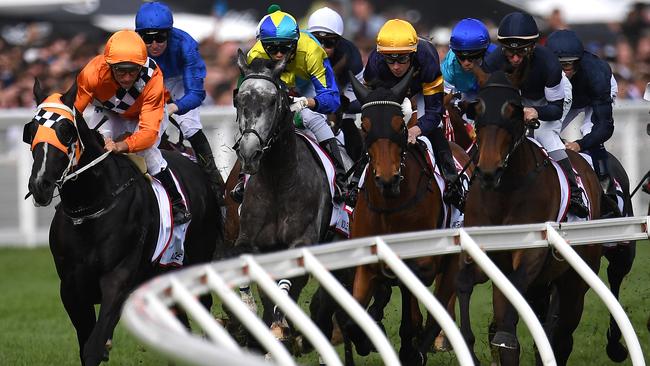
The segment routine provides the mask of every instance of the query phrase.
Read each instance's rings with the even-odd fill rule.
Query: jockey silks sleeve
[[[521,92],[522,98],[534,101],[545,99],[547,103],[546,105],[533,107],[537,110],[540,120],[545,121],[556,121],[562,119],[564,96],[564,90],[561,83],[562,75],[562,69],[556,56],[548,49],[542,46],[535,46],[532,54],[523,62],[527,63],[521,67],[527,67],[524,80],[522,84],[519,88]],[[482,68],[488,73],[509,68],[509,63],[501,48],[497,48],[485,58]]]
[[[205,98],[206,94],[204,87],[204,80],[206,76],[206,66],[200,54],[197,42],[188,33],[176,28],[172,28],[169,35],[165,52],[161,55],[153,58],[161,69],[165,79],[170,78],[179,77],[183,77],[184,94],[182,97],[174,101],[178,108],[176,114],[181,115],[200,106]]]
[[[165,91],[163,83],[163,77],[159,67],[155,67],[139,94],[131,103],[125,106],[125,111],[118,113],[121,117],[138,122],[138,130],[124,140],[127,144],[130,152],[137,152],[150,148],[156,142],[164,112]],[[77,83],[78,87],[75,108],[81,112],[91,103],[95,101],[102,104],[105,109],[105,104],[115,99],[121,88],[114,79],[109,66],[106,62],[103,55],[98,55],[89,62],[81,71],[77,77]]]
[[[425,109],[422,117],[418,118],[418,125],[422,131],[422,134],[426,135],[434,129],[440,126],[443,110],[443,80],[437,51],[431,43],[423,39],[419,39],[417,49],[412,61],[411,67],[415,69],[407,96],[411,97],[419,93],[423,96]],[[374,49],[369,56],[364,72],[364,81],[371,83],[378,78],[385,86],[391,87],[397,84],[401,79],[397,77],[391,72],[382,55]]]
[[[336,112],[340,105],[340,98],[338,88],[336,84],[335,76],[326,53],[321,47],[317,40],[309,33],[301,32],[293,59],[289,63],[280,77],[290,89],[301,85],[312,84],[315,94],[313,97],[317,102],[317,106],[314,110],[319,113],[327,114]],[[260,41],[257,41],[253,47],[248,53],[247,58],[248,63],[257,58],[270,58],[265,51]],[[303,96],[311,97],[313,96],[304,94]]]
[[[614,129],[614,125],[612,107],[613,102],[612,93],[612,84],[613,82],[611,69],[608,63],[600,59],[596,56],[588,52],[584,52],[582,58],[578,61],[576,65],[578,69],[575,74],[571,79],[573,91],[573,101],[572,108],[592,107],[591,121],[593,125],[591,132],[586,135],[581,139],[577,141],[582,150],[589,150],[602,144],[612,136]]]

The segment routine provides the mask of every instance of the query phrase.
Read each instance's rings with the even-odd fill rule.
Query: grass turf
[[[79,365],[78,348],[74,330],[60,301],[58,290],[59,282],[48,248],[32,249],[0,249],[0,332],[0,365]],[[650,335],[645,327],[650,311],[650,247],[648,242],[640,242],[637,247],[637,256],[632,271],[623,283],[621,301],[639,337],[646,358],[650,357]],[[591,290],[587,295],[585,310],[580,326],[574,334],[574,349],[569,362],[573,365],[594,365],[611,364],[605,352],[608,312]],[[159,365],[168,363],[161,357],[144,347],[119,324],[115,332],[114,345],[109,365]],[[490,354],[487,344],[487,326],[491,317],[490,284],[478,286],[472,299],[472,311],[473,327],[477,340],[476,351],[483,364],[489,362]],[[399,308],[399,292],[394,290],[394,295],[386,312],[385,324],[390,337],[398,344]],[[522,365],[533,364],[533,344],[527,329],[520,322],[519,335],[521,344]],[[451,365],[456,363],[453,353],[429,355],[429,365]],[[356,357],[356,365],[382,365],[377,353],[364,358]],[[317,364],[317,357],[313,352],[300,358],[299,363]],[[308,296],[313,290],[313,284],[306,290],[301,302],[305,309]],[[601,277],[605,272],[607,263],[605,259],[601,266]],[[631,361],[627,360],[622,365],[630,365]]]

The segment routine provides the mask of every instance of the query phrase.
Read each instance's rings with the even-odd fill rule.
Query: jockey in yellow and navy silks
[[[462,210],[462,194],[448,183],[457,181],[457,173],[450,148],[442,129],[443,99],[443,77],[441,72],[438,53],[434,45],[430,42],[417,36],[416,31],[410,23],[399,19],[394,19],[386,22],[380,30],[377,36],[377,49],[370,54],[364,71],[364,79],[368,84],[377,78],[389,86],[396,85],[412,66],[415,71],[407,97],[422,95],[424,107],[424,113],[420,113],[417,125],[408,129],[408,143],[415,143],[417,136],[424,135],[431,141],[437,163],[449,189],[445,193],[445,201],[457,207]]]
[[[336,112],[340,105],[340,97],[333,70],[325,52],[315,38],[309,32],[301,32],[294,17],[280,10],[277,5],[272,5],[269,9],[268,14],[263,17],[258,25],[257,36],[257,41],[247,55],[247,62],[260,58],[278,60],[288,57],[288,63],[281,75],[281,80],[298,96],[294,97],[291,106],[291,111],[296,112],[296,125],[303,126],[313,133],[321,146],[327,151],[334,162],[337,184],[340,190],[345,190],[344,176],[345,171],[337,141],[327,121],[325,114]],[[239,201],[243,196],[243,184],[238,184],[231,194],[235,201]]]
[[[136,14],[135,21],[136,31],[146,44],[148,55],[155,60],[162,71],[164,76],[164,84],[171,97],[166,106],[168,114],[176,114],[175,118],[183,135],[190,143],[197,157],[197,161],[209,178],[211,188],[219,203],[223,204],[224,183],[220,173],[216,166],[212,150],[208,141],[202,130],[199,112],[199,107],[205,98],[204,80],[206,75],[206,66],[199,52],[198,43],[187,33],[182,30],[173,27],[173,15],[168,6],[163,3],[154,1],[143,3]]]

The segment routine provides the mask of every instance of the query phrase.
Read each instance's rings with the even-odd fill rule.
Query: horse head
[[[238,142],[237,154],[241,164],[241,171],[248,174],[255,174],[258,170],[263,153],[268,149],[279,134],[283,131],[285,126],[280,123],[289,114],[289,102],[287,88],[279,78],[288,61],[286,58],[276,62],[264,59],[255,59],[249,65],[242,50],[238,50],[238,56],[237,63],[243,76],[242,81],[234,98],[234,102],[237,110],[237,122],[241,136]]]
[[[374,177],[375,183],[383,194],[396,195],[400,194],[400,183],[402,179],[402,168],[404,157],[407,151],[407,142],[408,132],[401,105],[405,96],[413,74],[413,69],[410,69],[400,82],[391,88],[380,86],[369,90],[351,75],[350,78],[354,92],[362,105],[361,126],[369,158],[369,167]]]
[[[511,83],[504,72],[498,71],[491,75],[484,86],[479,90],[477,101],[472,103],[469,107],[468,115],[474,118],[477,134],[477,139],[479,150],[479,160],[475,171],[481,183],[482,189],[493,189],[498,187],[510,157],[517,147],[525,138],[525,127],[523,119],[523,110],[520,93]]]

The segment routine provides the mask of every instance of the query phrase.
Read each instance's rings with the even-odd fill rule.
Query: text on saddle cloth
[[[151,179],[151,183],[158,203],[160,218],[158,237],[156,248],[152,257],[151,261],[162,267],[177,267],[182,266],[184,257],[184,243],[190,221],[184,224],[178,225],[174,225],[170,198],[161,183],[155,179]],[[189,209],[183,190],[180,185],[172,170],[172,176],[177,188],[183,199],[185,206]]]

